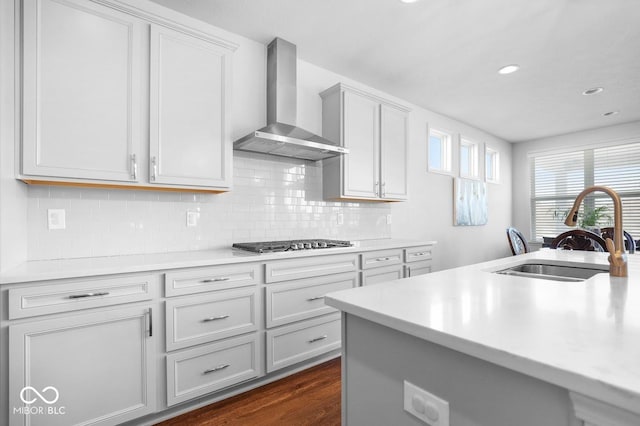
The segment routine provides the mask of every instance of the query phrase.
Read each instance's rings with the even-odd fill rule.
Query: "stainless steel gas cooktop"
[[[257,242],[235,243],[231,246],[234,248],[259,253],[266,253],[292,251],[308,250],[328,248],[349,247],[352,245],[350,241],[319,239],[306,239],[302,240],[277,241],[265,242]]]

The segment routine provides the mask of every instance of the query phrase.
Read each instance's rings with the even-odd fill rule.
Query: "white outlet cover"
[[[392,216],[391,214],[387,214],[386,217],[386,221],[387,225],[391,225],[392,223]]]
[[[339,225],[343,225],[344,223],[344,215],[342,213],[338,213],[337,216],[337,224]]]
[[[186,226],[189,227],[193,227],[197,226],[199,213],[196,211],[187,211],[186,216]]]
[[[404,383],[404,410],[408,412],[430,426],[449,426],[449,403],[435,395],[424,390],[405,380]]]
[[[66,229],[66,213],[64,209],[47,209],[48,230],[53,230]]]

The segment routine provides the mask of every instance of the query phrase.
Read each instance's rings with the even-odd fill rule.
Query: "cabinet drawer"
[[[231,266],[227,265],[221,266],[202,268],[197,268],[165,273],[165,295],[168,297],[180,295],[184,295],[245,286],[256,284],[259,280],[259,264],[238,264]]]
[[[167,355],[167,402],[169,406],[227,387],[261,375],[259,342],[256,333]]]
[[[432,252],[433,246],[420,246],[418,247],[414,247],[405,249],[405,262],[409,263],[412,262],[416,262],[428,260],[432,260]]]
[[[322,255],[315,257],[281,261],[270,262],[266,264],[266,274],[265,281],[269,283],[304,278],[354,271],[357,269],[357,255],[355,254],[333,256],[329,255]]]
[[[407,265],[406,268],[407,273],[406,276],[411,277],[426,274],[431,272],[431,261],[425,261],[421,262],[415,262]]]
[[[50,281],[43,285],[23,286],[9,290],[9,319],[13,319],[106,306],[125,303],[149,300],[153,298],[159,284],[159,278],[154,275],[133,276],[101,279],[84,279],[80,280]]]
[[[324,295],[329,292],[351,288],[357,286],[357,276],[356,272],[346,273],[295,281],[288,283],[267,285],[265,298],[266,306],[266,324],[268,328],[337,311],[335,309],[324,304]]]
[[[234,290],[221,291],[210,294],[192,296],[168,300],[166,304],[166,346],[169,351],[257,330],[258,297],[257,287]]]
[[[267,372],[271,372],[279,369],[341,347],[341,326],[340,313],[335,313],[324,317],[310,320],[266,331],[267,349]]]
[[[402,249],[395,249],[393,250],[388,250],[378,251],[363,253],[361,256],[361,268],[366,269],[379,267],[393,265],[402,263]]]
[[[403,265],[399,264],[388,267],[382,268],[378,268],[362,271],[362,285],[369,285],[381,283],[403,278]]]

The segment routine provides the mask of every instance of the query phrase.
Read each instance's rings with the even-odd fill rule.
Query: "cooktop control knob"
[[[292,243],[290,248],[293,250],[298,250],[298,245],[296,243]]]

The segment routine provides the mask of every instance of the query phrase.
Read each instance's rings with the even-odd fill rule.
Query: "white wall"
[[[585,148],[589,146],[620,142],[640,136],[640,121],[624,124],[545,138],[513,144],[513,223],[527,238],[531,237],[530,179],[529,160],[529,154],[557,150],[580,148]]]
[[[440,269],[494,258],[509,254],[503,229],[511,224],[511,145],[466,125],[409,104],[412,109],[409,154],[410,201],[405,203],[335,203],[321,201],[321,168],[319,164],[254,154],[234,153],[234,187],[231,193],[219,195],[168,194],[152,192],[25,186],[12,180],[13,169],[3,164],[3,175],[7,175],[17,197],[15,214],[3,201],[0,211],[3,221],[15,215],[21,216],[23,225],[15,229],[9,240],[26,241],[26,253],[17,254],[26,260],[202,249],[227,246],[235,241],[315,237],[358,239],[393,237],[438,240],[435,268]],[[489,224],[481,227],[453,227],[452,222],[453,177],[426,172],[426,137],[428,124],[443,127],[489,145],[501,152],[501,184],[489,184]],[[266,46],[220,29],[212,28],[212,33],[240,45],[234,56],[232,104],[232,138],[236,139],[266,124]],[[322,102],[318,93],[340,81],[406,105],[406,102],[304,61],[298,61],[298,125],[314,132],[321,133]],[[46,230],[46,208],[65,208],[67,212],[67,230]],[[186,210],[200,211],[200,225],[195,229],[185,227]],[[335,216],[338,211],[345,213],[345,225],[338,225]],[[386,225],[385,217],[392,212],[393,225]],[[2,139],[3,153],[12,141]],[[0,252],[3,268],[8,255]]]

